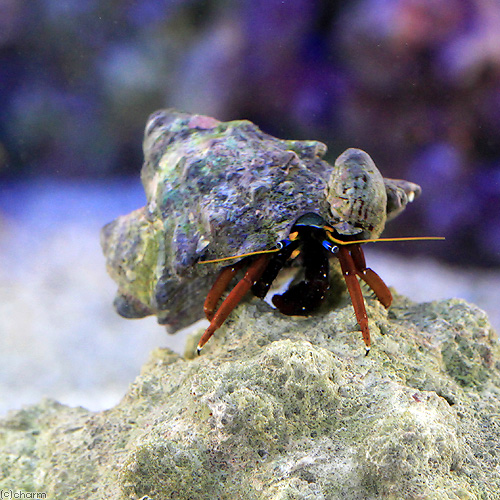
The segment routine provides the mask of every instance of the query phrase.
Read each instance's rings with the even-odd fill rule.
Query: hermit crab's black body
[[[291,284],[284,293],[273,295],[272,301],[279,311],[287,315],[308,315],[318,308],[323,301],[330,286],[329,273],[329,262],[331,255],[339,249],[331,244],[328,249],[324,247],[325,237],[322,227],[326,224],[320,217],[313,214],[306,214],[298,219],[292,230],[292,234],[296,234],[296,239],[292,240],[287,239],[280,250],[273,255],[263,274],[251,289],[254,295],[260,298],[264,298],[281,269],[285,266],[295,252],[300,249],[301,263],[304,269],[302,280]]]
[[[249,121],[220,122],[212,118],[167,110],[155,112],[150,118],[145,130],[142,180],[147,198],[146,206],[103,227],[102,242],[109,272],[119,287],[115,303],[118,312],[124,317],[141,317],[152,314],[172,332],[203,317],[204,300],[221,269],[228,265],[226,261],[203,265],[198,262],[273,249],[280,245],[284,247],[270,256],[262,274],[253,286],[254,295],[263,297],[278,271],[300,245],[306,278],[275,301],[276,307],[286,314],[307,314],[315,308],[328,285],[328,260],[333,252],[324,241],[323,224],[333,230],[339,239],[378,238],[386,221],[399,213],[421,191],[417,185],[404,181],[383,179],[370,157],[361,150],[349,149],[341,155],[333,166],[322,159],[327,146],[317,141],[284,141],[265,134]]]

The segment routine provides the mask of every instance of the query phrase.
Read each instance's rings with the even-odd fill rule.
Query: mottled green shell
[[[118,312],[125,317],[140,317],[156,313],[160,323],[166,324],[172,332],[201,318],[206,294],[224,263],[201,265],[197,261],[214,259],[272,248],[287,236],[295,221],[303,214],[311,212],[318,214],[328,223],[349,234],[364,231],[365,236],[379,236],[387,216],[402,210],[412,195],[419,192],[418,186],[404,181],[384,180],[367,153],[351,149],[339,157],[334,168],[322,159],[327,147],[318,141],[290,141],[280,140],[264,133],[254,124],[246,120],[222,122],[206,116],[185,114],[170,110],[163,110],[152,114],[146,126],[144,142],[144,163],[141,176],[147,198],[146,206],[114,221],[102,229],[102,244],[107,260],[108,271],[119,287],[115,303]]]
[[[336,161],[326,189],[326,198],[335,217],[342,221],[337,227],[338,231],[344,234],[350,234],[357,233],[363,230],[367,238],[377,238],[383,231],[387,216],[386,212],[387,196],[383,177],[368,154],[358,149],[351,148],[347,150],[338,157]]]

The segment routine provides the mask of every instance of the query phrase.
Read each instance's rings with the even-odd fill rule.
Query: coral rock
[[[417,305],[398,295],[388,312],[377,301],[368,299],[370,326],[376,343],[368,357],[361,346],[351,304],[324,315],[299,319],[280,316],[265,303],[257,300],[237,308],[232,320],[220,329],[202,357],[185,359],[166,349],[157,349],[119,406],[96,414],[80,408],[69,408],[50,401],[12,413],[0,423],[0,488],[47,492],[49,498],[122,499],[341,499],[499,499],[500,486],[500,350],[498,340],[482,311],[458,299]]]

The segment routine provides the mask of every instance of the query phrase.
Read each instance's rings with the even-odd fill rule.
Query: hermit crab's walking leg
[[[204,312],[207,319],[211,321],[213,317],[219,300],[229,285],[229,284],[237,272],[242,266],[245,261],[241,260],[233,265],[223,268],[207,295],[204,305]]]
[[[366,267],[366,263],[363,250],[360,245],[350,245],[351,256],[354,262],[357,273],[360,278],[368,284],[375,294],[380,302],[387,308],[392,304],[392,295],[389,289],[380,276],[371,269]]]
[[[358,280],[356,275],[358,274],[355,264],[347,246],[340,246],[339,251],[337,255],[341,265],[341,269],[351,298],[357,321],[361,330],[366,347],[367,355],[370,349],[371,342],[367,315],[364,300]]]
[[[210,324],[199,341],[197,349],[199,355],[202,348],[214,333],[223,323],[228,316],[240,301],[243,297],[260,277],[266,268],[269,262],[270,256],[266,254],[258,257],[251,265],[244,276],[231,291],[212,318]]]

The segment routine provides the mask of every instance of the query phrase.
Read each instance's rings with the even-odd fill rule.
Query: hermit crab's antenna
[[[436,237],[432,236],[426,237],[403,237],[387,238],[369,239],[346,241],[339,240],[332,235],[334,229],[328,226],[324,226],[327,237],[330,241],[338,245],[343,246],[358,244],[382,242],[422,241],[435,240],[445,240],[445,237]],[[273,249],[257,251],[236,255],[215,259],[198,261],[198,264],[206,264],[222,262],[232,260],[237,258],[239,259],[250,256],[279,252],[289,240],[284,240],[284,242],[279,242],[276,247]],[[293,241],[297,236],[289,238]],[[290,236],[297,234],[293,233]]]
[[[331,232],[333,228],[325,227],[325,231],[329,240],[339,245],[345,246],[348,245],[369,243],[382,242],[390,242],[413,241],[441,240],[445,240],[445,237],[436,237],[432,236],[428,237],[399,237],[389,238],[367,239],[347,241],[343,241],[333,237]]]
[[[242,258],[254,255],[260,255],[270,253],[274,253],[280,251],[284,246],[284,242],[279,242],[276,247],[277,248],[266,250],[256,251],[243,254],[215,259],[200,261],[198,261],[198,264],[203,264],[216,263],[234,259],[237,258]]]

